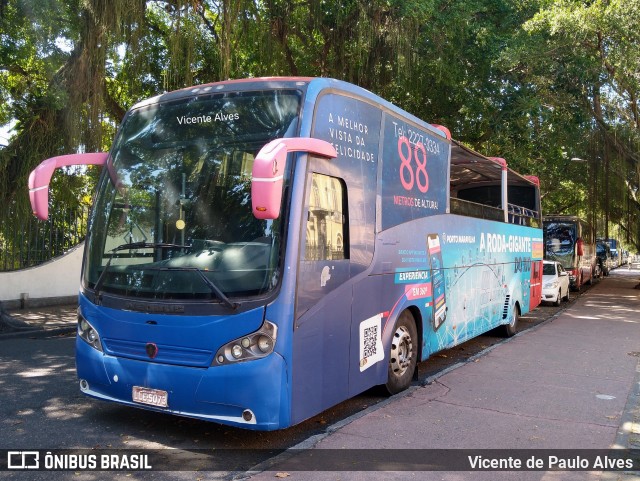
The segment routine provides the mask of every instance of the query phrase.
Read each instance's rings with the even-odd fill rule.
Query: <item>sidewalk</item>
[[[75,332],[77,323],[77,304],[71,305],[60,305],[56,306],[9,310],[8,313],[13,320],[17,321],[18,329],[8,329],[5,331],[0,330],[0,340],[20,337],[43,336],[52,336]]]
[[[462,449],[494,449],[506,458],[515,449],[602,449],[606,453],[611,448],[640,449],[640,290],[635,288],[640,282],[640,271],[623,268],[615,271],[569,307],[550,320],[494,347],[473,360],[441,374],[427,385],[414,388],[328,429],[326,433],[296,449],[313,448],[300,454],[310,459],[323,457],[319,450],[347,450],[357,458],[368,452],[357,450]],[[290,452],[281,457],[282,464],[258,466],[252,480],[272,480],[275,476],[295,480],[377,480],[402,479],[441,480],[615,480],[628,481],[640,479],[640,472],[562,471],[394,471],[392,462],[383,472],[343,471],[314,471],[285,470],[296,457]],[[372,460],[379,453],[370,450]]]
[[[400,454],[413,450],[495,450],[505,456],[517,449],[581,449],[640,448],[640,288],[640,270],[619,268],[550,320],[491,348],[469,362],[457,365],[429,380],[427,385],[414,387],[328,428],[325,433],[312,438],[292,450],[303,449],[306,456],[324,450],[338,450],[357,457],[376,455],[375,450],[394,450]],[[323,480],[402,480],[409,479],[458,481],[462,480],[497,481],[505,480],[546,481],[574,480],[631,481],[640,479],[640,473],[567,471],[393,471],[397,464],[390,463],[380,471],[354,471],[336,466],[333,471],[281,470],[282,465],[257,467],[252,479],[262,481],[282,477],[292,480],[316,481]],[[76,329],[76,309],[76,305],[10,311],[11,316],[33,326],[33,330],[16,333],[0,334],[0,338],[72,332]]]

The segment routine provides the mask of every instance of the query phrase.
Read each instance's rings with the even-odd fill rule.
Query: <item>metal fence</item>
[[[450,213],[491,220],[504,221],[504,213],[502,209],[452,197],[450,200]],[[539,212],[512,204],[508,204],[508,221],[509,223],[535,227],[540,227]]]
[[[28,268],[48,261],[65,253],[70,249],[83,241],[86,235],[88,215],[88,208],[80,208],[78,209],[62,209],[51,213],[49,220],[41,222],[32,216],[22,221],[3,222],[0,226],[0,271],[10,271]]]

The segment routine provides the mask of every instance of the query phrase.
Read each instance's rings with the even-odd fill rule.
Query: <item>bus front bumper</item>
[[[77,337],[76,342],[76,367],[81,391],[88,396],[135,407],[215,422],[255,430],[273,430],[288,427],[290,422],[290,412],[286,363],[280,355],[275,353],[260,359],[204,369],[156,363],[111,356],[96,350]],[[166,407],[160,407],[132,400],[134,387],[141,388],[157,393],[166,393]]]

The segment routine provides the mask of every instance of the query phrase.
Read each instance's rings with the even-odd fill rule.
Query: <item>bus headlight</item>
[[[263,335],[258,338],[257,346],[258,345],[259,350],[265,353],[271,352],[273,349],[273,340],[268,336]]]
[[[83,316],[78,309],[78,324],[77,328],[78,336],[86,342],[95,349],[103,353],[100,337],[97,331]]]
[[[240,345],[236,344],[232,346],[231,351],[232,356],[236,359],[240,359],[242,356],[242,348]]]
[[[213,366],[262,358],[273,352],[277,335],[277,326],[271,322],[265,320],[259,330],[228,343],[218,350],[214,359]]]

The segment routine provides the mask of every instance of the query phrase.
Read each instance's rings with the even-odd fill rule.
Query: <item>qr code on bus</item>
[[[359,331],[360,335],[359,363],[361,372],[367,369],[376,363],[384,359],[384,354],[381,336],[381,323],[382,315],[378,314],[361,322]]]
[[[366,358],[374,356],[377,352],[377,347],[376,342],[378,330],[378,326],[373,326],[364,329],[363,344],[363,357]]]

